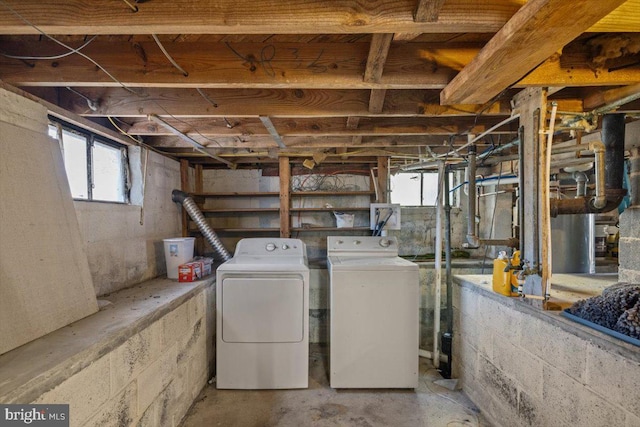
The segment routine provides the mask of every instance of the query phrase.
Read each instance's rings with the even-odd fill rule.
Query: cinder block
[[[163,332],[163,345],[167,347],[184,338],[185,335],[189,333],[190,326],[189,323],[188,304],[184,303],[162,318]]]
[[[162,321],[157,321],[142,331],[134,335],[110,354],[111,380],[111,395],[117,394],[124,387],[130,382],[141,372],[162,354]]]
[[[586,385],[590,389],[604,397],[608,401],[619,405],[636,416],[640,416],[640,364],[624,358],[590,343],[587,349]]]
[[[558,419],[575,426],[611,426],[624,425],[625,415],[619,408],[604,400],[602,396],[595,394],[588,388],[546,363],[543,367],[543,401],[551,403],[545,406],[549,412],[548,416],[553,419]]]
[[[518,395],[518,406],[517,413],[518,417],[521,421],[521,425],[532,426],[553,425],[556,427],[560,426],[556,423],[542,423],[542,414],[545,409],[541,402],[537,399],[533,397],[528,393],[521,389]]]
[[[162,355],[141,372],[137,378],[138,387],[137,410],[137,415],[142,416],[149,406],[169,383],[175,375],[177,365],[176,361],[177,355],[177,344],[175,344],[169,349],[164,349]]]
[[[527,316],[525,321],[526,327],[522,329],[519,345],[521,347],[530,353],[538,356],[551,365],[580,382],[584,382],[586,365],[586,350],[587,342],[584,340],[544,321],[531,316]]]
[[[96,410],[108,400],[110,396],[110,369],[109,356],[104,356],[76,374],[70,377],[53,389],[43,394],[36,400],[32,403],[41,404],[69,404],[71,425],[82,425],[82,423],[96,413]]]
[[[640,268],[640,238],[621,237],[619,241],[619,263],[620,267],[632,270],[636,270]]]
[[[618,271],[619,271],[619,281],[621,282],[636,283],[640,283],[640,270],[630,269],[626,269],[621,267]]]
[[[531,396],[538,399],[542,399],[543,384],[542,383],[543,363],[539,358],[507,341],[501,336],[493,334],[493,362],[496,367],[502,371],[505,375],[515,379],[522,389],[527,390]]]
[[[201,349],[206,351],[206,347],[205,324],[202,319],[195,323],[191,329],[177,342],[177,353],[176,360],[178,364],[192,357],[195,352]]]
[[[115,396],[102,406],[94,416],[87,422],[83,425],[94,427],[120,427],[134,424],[137,420],[137,413],[136,396],[137,384],[134,380],[123,390],[119,394]],[[73,420],[73,413],[69,415]]]
[[[189,326],[193,326],[197,321],[203,319],[206,314],[206,292],[202,290],[187,302],[188,322]]]
[[[467,340],[463,338],[459,341],[459,345],[453,347],[454,355],[454,359],[458,359],[463,367],[466,371],[474,376],[478,376],[478,363],[479,353],[477,349]]]
[[[626,422],[625,427],[636,427],[640,426],[640,417],[638,417],[628,412],[626,412]]]
[[[619,216],[620,235],[624,237],[640,239],[640,209],[636,207],[637,208],[627,209]]]
[[[501,407],[508,407],[511,412],[517,412],[517,386],[515,382],[494,365],[487,358],[480,356],[478,360],[478,380],[487,393],[491,394],[499,402]]]
[[[476,293],[466,288],[462,287],[460,289],[460,309],[462,313],[472,318],[477,318],[478,302],[479,294]]]

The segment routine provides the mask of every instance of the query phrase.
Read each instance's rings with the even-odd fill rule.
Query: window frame
[[[415,171],[408,171],[406,172],[400,172],[397,174],[389,177],[389,183],[391,188],[391,181],[393,177],[402,174],[416,174],[420,176],[420,192],[419,197],[420,203],[418,206],[417,204],[407,205],[401,204],[401,207],[412,208],[433,208],[437,206],[437,204],[424,204],[424,175],[436,175],[437,177],[437,172]],[[450,191],[449,198],[451,207],[457,207],[457,199],[455,196],[455,192],[452,191],[453,185],[455,181],[455,174],[452,172],[447,172],[446,174],[448,177],[450,184]],[[393,188],[390,192],[391,196],[391,203],[400,203],[393,200]]]
[[[129,185],[128,173],[127,172],[129,165],[127,146],[119,142],[111,140],[88,129],[77,126],[50,115],[48,117],[49,125],[56,127],[60,126],[61,134],[65,131],[75,134],[85,138],[85,142],[86,154],[85,158],[87,169],[87,198],[79,198],[73,197],[73,201],[122,204],[130,204]],[[105,200],[95,199],[93,194],[95,182],[94,159],[94,148],[96,142],[105,146],[119,150],[121,154],[121,173],[120,180],[122,187],[122,201],[116,200]],[[64,143],[59,141],[62,148]]]

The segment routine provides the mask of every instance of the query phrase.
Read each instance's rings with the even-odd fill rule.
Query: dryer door
[[[224,278],[222,284],[222,338],[224,342],[241,343],[268,343],[299,342],[303,340],[304,330],[304,287],[302,278],[254,278]]]

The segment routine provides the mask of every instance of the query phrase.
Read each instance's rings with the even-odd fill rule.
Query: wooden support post
[[[290,187],[291,169],[289,159],[289,157],[279,157],[279,168],[280,190],[280,237],[287,238],[291,236],[290,227],[291,223],[290,212]]]
[[[203,180],[203,167],[200,163],[195,166],[195,176],[194,193],[204,193]],[[200,234],[196,236],[196,254],[202,256],[205,252],[205,238]]]
[[[516,107],[520,112],[520,123],[523,133],[523,139],[520,145],[523,152],[523,160],[519,166],[519,172],[524,178],[523,188],[520,189],[520,197],[523,197],[524,205],[524,219],[522,225],[524,233],[524,252],[521,256],[526,265],[538,273],[527,276],[524,292],[530,295],[542,296],[542,282],[539,274],[542,256],[541,244],[546,244],[542,238],[540,226],[541,212],[541,197],[549,197],[546,193],[541,190],[541,178],[540,174],[543,169],[542,163],[545,159],[540,150],[541,138],[547,137],[539,131],[544,128],[546,116],[546,90],[539,88],[527,88],[521,92],[514,98]]]
[[[377,201],[379,203],[388,203],[388,186],[389,170],[388,168],[389,158],[385,156],[379,156],[377,159],[377,166],[378,170],[377,179],[379,193],[380,195]]]
[[[190,192],[189,173],[189,164],[188,160],[182,159],[180,163],[181,190],[185,192]],[[186,238],[189,234],[188,229],[188,222],[189,224],[187,213],[183,208],[182,211],[182,236]]]

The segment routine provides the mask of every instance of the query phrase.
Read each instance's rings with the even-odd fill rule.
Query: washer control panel
[[[306,248],[304,243],[300,239],[280,238],[247,238],[239,241],[236,247],[235,256],[280,256],[284,255],[289,256],[302,256],[306,254]]]
[[[398,243],[396,237],[380,236],[344,236],[329,236],[327,242],[327,249],[328,255],[339,253],[343,253],[356,255],[358,253],[378,253],[388,255],[397,255],[398,251]]]

